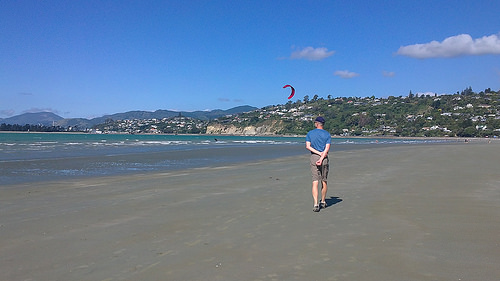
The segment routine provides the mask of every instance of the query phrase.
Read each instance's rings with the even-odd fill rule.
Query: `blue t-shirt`
[[[310,142],[312,147],[317,150],[321,152],[325,150],[326,144],[331,144],[331,136],[329,132],[325,130],[321,129],[314,129],[310,131],[309,131],[306,136],[306,142]]]

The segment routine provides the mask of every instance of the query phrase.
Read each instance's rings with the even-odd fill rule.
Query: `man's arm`
[[[320,153],[320,158],[316,163],[317,166],[321,165],[325,157],[326,158],[327,156],[331,145],[330,144],[326,144],[325,149],[324,151]]]
[[[311,143],[306,141],[306,149],[307,149],[313,153],[319,155],[320,157],[320,158],[316,163],[316,165],[321,165],[324,158],[326,158],[328,154],[331,144],[326,144],[325,149],[323,152],[321,152],[315,149],[311,146]]]
[[[306,142],[306,149],[312,152],[312,153],[317,154],[321,156],[321,152],[315,149],[311,146],[311,142],[307,141]]]

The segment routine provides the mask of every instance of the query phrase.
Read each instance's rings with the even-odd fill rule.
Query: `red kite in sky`
[[[290,85],[286,85],[284,86],[283,87],[283,88],[290,87],[291,89],[291,93],[289,97],[287,98],[290,99],[294,96],[295,92],[295,89]]]

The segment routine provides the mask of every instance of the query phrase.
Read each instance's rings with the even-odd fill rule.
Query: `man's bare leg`
[[[314,203],[314,206],[318,205],[318,189],[319,181],[313,181],[312,184],[312,195]]]
[[[328,190],[327,186],[327,182],[326,181],[322,181],[321,199],[321,202],[326,202],[325,199],[326,201],[327,188]]]

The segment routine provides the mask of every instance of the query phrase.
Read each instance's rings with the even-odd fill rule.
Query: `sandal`
[[[319,205],[314,205],[313,210],[313,212],[319,212],[320,210],[320,209]]]
[[[325,209],[327,207],[327,203],[325,202],[320,202],[320,205],[322,209]]]

